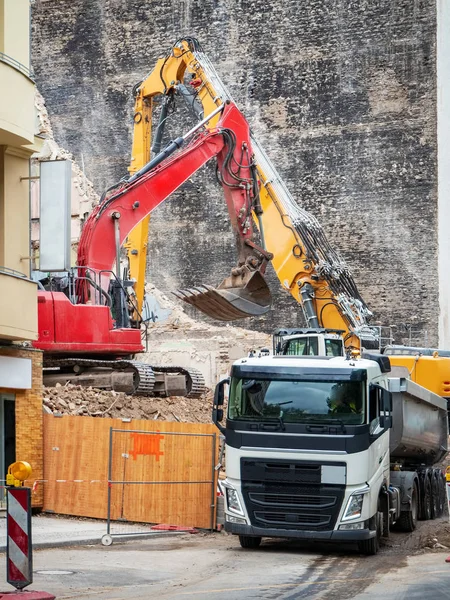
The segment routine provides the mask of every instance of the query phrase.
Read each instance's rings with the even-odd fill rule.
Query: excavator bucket
[[[223,321],[231,321],[251,316],[260,316],[268,312],[271,306],[271,293],[265,280],[259,271],[253,271],[242,277],[229,276],[216,288],[204,285],[174,292],[177,297],[190,304],[212,318]]]

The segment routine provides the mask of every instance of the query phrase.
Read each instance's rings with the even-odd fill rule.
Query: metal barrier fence
[[[152,533],[152,524],[165,524],[179,528],[196,526],[201,528],[213,530],[215,526],[216,498],[216,472],[217,434],[209,434],[115,429],[111,427],[109,442],[107,519],[107,530],[102,539],[103,545],[110,545],[114,538],[148,535]]]

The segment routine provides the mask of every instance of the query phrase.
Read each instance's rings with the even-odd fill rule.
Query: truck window
[[[342,340],[338,339],[325,339],[326,356],[333,357],[338,357],[344,355],[343,350],[343,344]]]
[[[363,382],[357,381],[314,381],[263,379],[246,379],[232,378],[228,406],[228,419],[233,420],[247,420],[258,421],[270,419],[281,419],[286,423],[306,423],[328,421],[335,419],[346,424],[365,424],[365,386]]]
[[[305,338],[292,339],[287,341],[283,354],[287,355],[306,356],[318,356],[318,337],[303,337]]]

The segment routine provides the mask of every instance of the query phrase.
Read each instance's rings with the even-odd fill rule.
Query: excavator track
[[[62,368],[79,367],[83,369],[110,368],[113,372],[133,370],[133,381],[131,393],[138,395],[151,395],[155,382],[155,375],[151,366],[145,363],[136,361],[120,360],[104,360],[77,358],[72,359],[46,359],[44,362],[44,368]],[[71,377],[67,377],[75,384],[76,380],[79,376],[75,374]],[[93,380],[91,385],[95,388],[95,380]]]
[[[180,374],[184,375],[186,383],[186,391],[185,396],[189,398],[200,398],[204,393],[206,389],[206,384],[203,376],[201,372],[194,368],[188,368],[177,366],[151,366],[156,376],[160,373],[163,374]]]
[[[111,388],[131,394],[148,396],[157,395],[166,396],[171,395],[169,390],[170,384],[165,375],[183,376],[183,383],[178,393],[189,398],[200,398],[206,390],[205,380],[201,372],[194,368],[187,368],[179,366],[153,366],[142,362],[129,360],[103,360],[79,358],[63,359],[50,359],[44,360],[44,368],[57,368],[61,369],[79,368],[81,374],[61,371],[59,375],[54,376],[62,383],[66,380],[86,386],[105,387],[96,383],[95,369],[111,369],[112,374],[119,374],[126,371],[129,375],[124,388],[123,382],[118,382],[121,387],[115,388],[111,380]],[[93,374],[89,375],[91,370]]]

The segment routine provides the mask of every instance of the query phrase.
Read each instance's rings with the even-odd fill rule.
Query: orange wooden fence
[[[132,483],[111,483],[111,518],[148,523],[164,523],[209,528],[212,524],[211,505],[215,504],[217,479],[214,469],[218,456],[218,432],[214,425],[135,420],[126,424],[119,419],[105,419],[92,417],[44,415],[44,510],[62,514],[106,519],[107,513],[108,491],[108,470],[111,438],[111,481]]]

